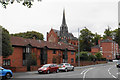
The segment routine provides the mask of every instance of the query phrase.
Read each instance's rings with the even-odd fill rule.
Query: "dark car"
[[[117,63],[116,67],[119,68],[120,68],[120,60],[118,60]]]
[[[8,69],[4,69],[3,67],[0,67],[0,75],[1,77],[6,79],[10,79],[13,75],[12,71]]]
[[[45,73],[50,74],[48,73],[54,72],[58,73],[59,71],[59,66],[58,68],[57,64],[46,64],[42,66],[43,67],[38,68],[38,73]]]

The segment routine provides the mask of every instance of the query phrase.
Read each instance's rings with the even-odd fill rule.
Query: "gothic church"
[[[63,10],[63,14],[62,25],[60,27],[60,32],[59,30],[51,29],[49,33],[47,31],[47,41],[50,42],[54,42],[59,43],[57,42],[64,43],[71,45],[77,46],[78,44],[78,39],[77,38],[73,36],[73,34],[68,32],[68,28],[66,23],[65,14],[65,10]]]

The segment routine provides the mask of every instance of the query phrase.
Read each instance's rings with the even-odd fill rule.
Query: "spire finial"
[[[63,19],[62,24],[66,25],[65,14],[65,7],[63,10]]]

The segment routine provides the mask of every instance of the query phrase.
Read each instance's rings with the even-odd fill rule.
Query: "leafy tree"
[[[96,56],[95,56],[91,54],[90,56],[89,54],[89,60],[92,61],[96,59]]]
[[[36,53],[35,55],[35,53],[31,53],[30,57],[31,56],[30,60],[32,61],[30,61],[31,65],[37,65]]]
[[[118,34],[116,38],[118,39],[116,39],[119,46],[120,46],[120,28],[118,28]]]
[[[103,37],[103,39],[106,39],[108,37],[112,37],[112,30],[111,32],[109,25],[107,29],[105,29]]]
[[[90,51],[92,46],[93,46],[92,43],[93,38],[94,34],[85,27],[85,28],[80,31],[81,34],[79,38],[80,38],[80,50],[83,51]]]
[[[80,60],[85,61],[89,60],[88,52],[80,52]]]
[[[28,7],[28,8],[32,8],[30,7],[34,4],[31,4],[35,1],[33,0],[23,0],[25,1],[21,0],[16,0],[18,4],[19,3],[23,3],[21,4]],[[0,0],[0,2],[5,9],[7,5],[10,4],[12,4],[16,1],[14,0]],[[39,0],[37,1],[41,1],[43,0]]]
[[[112,37],[114,41],[118,42],[118,29],[116,29],[112,31]]]
[[[120,47],[120,22],[119,25],[116,37],[116,39],[115,37],[116,41]]]
[[[95,55],[97,59],[97,60],[101,60],[102,56],[103,55],[99,52],[98,52],[96,53],[95,54]]]
[[[101,37],[102,36],[96,33],[95,34],[93,39],[93,43],[95,43],[95,45],[98,45],[98,41]]]
[[[0,25],[0,29],[2,29],[2,55],[4,58],[7,57],[12,54],[13,50],[12,45],[10,43],[10,35],[8,31],[4,28],[1,26]]]
[[[43,40],[44,38],[43,39],[43,34],[35,31],[26,31],[28,32],[14,34],[10,34],[13,36],[21,37],[29,39],[33,39],[34,38],[38,40]]]

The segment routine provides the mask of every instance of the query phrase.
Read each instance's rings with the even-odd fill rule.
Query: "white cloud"
[[[117,24],[118,18],[117,13],[118,15],[118,0],[44,0],[41,2],[34,2],[33,6],[29,10],[29,8],[22,6],[24,5],[18,4],[8,5],[7,9],[0,7],[0,25],[4,26],[5,28],[9,30],[10,33],[14,33],[23,32],[31,30],[34,30],[43,33],[45,38],[46,38],[46,34],[51,28],[60,29],[60,26],[62,22],[62,14],[63,8],[65,8],[66,14],[66,21],[70,32],[71,32],[76,36],[77,36],[78,28],[79,26],[80,30],[84,28],[84,26],[88,27],[93,33],[97,32],[102,35],[105,29],[108,25],[112,28],[110,29],[114,29],[118,27]]]

